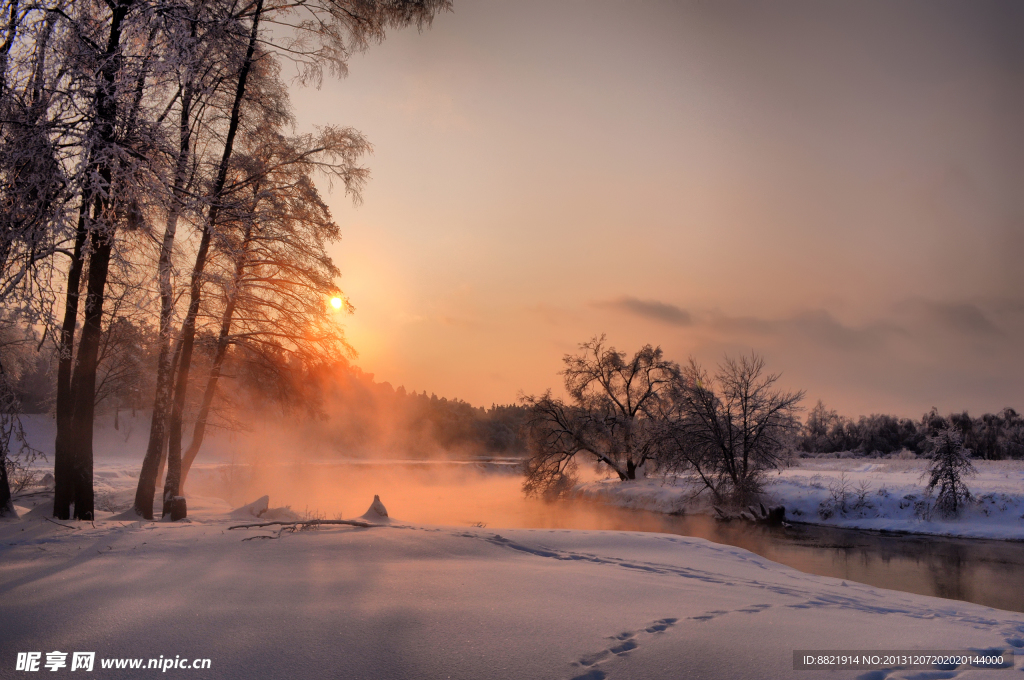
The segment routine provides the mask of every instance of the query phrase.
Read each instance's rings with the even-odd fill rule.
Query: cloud
[[[940,323],[952,330],[962,332],[986,335],[998,335],[1002,332],[993,324],[982,310],[974,304],[966,303],[933,302],[924,303],[929,314]]]
[[[903,333],[902,329],[889,322],[877,322],[861,327],[854,327],[843,324],[827,311],[820,309],[810,309],[786,318],[770,319],[716,315],[712,320],[712,327],[731,336],[779,336],[789,342],[804,339],[819,345],[845,351],[863,351],[879,349],[889,337]]]
[[[624,296],[615,300],[595,302],[592,306],[599,309],[607,309],[621,312],[675,326],[687,326],[692,325],[693,321],[689,312],[674,305],[654,300],[643,300],[628,296]]]

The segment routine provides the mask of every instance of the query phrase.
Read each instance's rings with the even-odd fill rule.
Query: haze
[[[346,238],[336,252],[356,314],[343,319],[361,366],[382,381],[487,405],[558,386],[561,356],[597,333],[624,351],[656,343],[679,362],[691,355],[712,366],[727,352],[762,352],[787,384],[850,415],[874,412],[919,416],[925,409],[991,411],[1010,405],[1022,408],[1024,316],[1024,211],[1022,207],[1024,91],[1024,6],[1015,2],[511,3],[461,1],[425,32],[401,31],[351,62],[347,80],[325,80],[322,90],[292,88],[301,128],[327,123],[350,125],[364,132],[377,149],[367,162],[374,173],[358,209],[336,190],[329,199]]]

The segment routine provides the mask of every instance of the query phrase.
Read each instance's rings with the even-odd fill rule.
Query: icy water
[[[890,534],[803,525],[772,528],[737,522],[721,523],[702,515],[672,516],[653,512],[630,510],[587,501],[551,502],[525,498],[521,491],[522,478],[500,463],[491,465],[393,461],[247,468],[208,468],[195,478],[196,492],[217,490],[237,505],[269,492],[272,506],[288,505],[326,518],[358,516],[364,512],[375,494],[379,494],[392,517],[409,522],[465,526],[482,524],[488,528],[551,528],[658,532],[697,537],[737,546],[799,570],[895,590],[967,601],[1007,610],[1024,611],[1024,543]]]

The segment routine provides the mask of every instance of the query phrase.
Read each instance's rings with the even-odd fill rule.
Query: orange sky
[[[337,191],[329,199],[345,238],[335,252],[356,314],[344,320],[360,366],[393,384],[486,405],[558,385],[562,355],[597,333],[630,353],[644,343],[660,344],[670,358],[715,364],[725,352],[759,351],[787,384],[848,414],[889,412],[918,417],[926,408],[995,410],[1010,404],[1024,411],[1024,201],[1024,46],[1024,5],[1013,2],[561,2],[456,2],[455,12],[440,16],[428,32],[403,31],[351,61],[349,78],[325,82],[321,90],[292,88],[301,129],[326,123],[357,127],[374,143],[371,180],[357,209]]]

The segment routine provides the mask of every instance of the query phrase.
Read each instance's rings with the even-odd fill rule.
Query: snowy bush
[[[848,498],[851,490],[849,481],[845,472],[842,472],[837,479],[833,480],[829,485],[829,489],[831,496],[833,505],[837,507],[841,512],[845,512]]]
[[[862,518],[870,510],[874,509],[874,505],[868,498],[871,492],[870,485],[866,480],[862,480],[854,486],[847,477],[846,473],[842,472],[839,477],[832,480],[829,485],[829,498],[821,502],[818,507],[818,515],[823,520],[827,520],[837,514],[843,517],[847,517],[847,513],[857,512]]]
[[[854,491],[856,499],[853,506],[854,509],[867,509],[872,507],[871,503],[868,499],[870,492],[870,486],[866,480],[863,480],[858,483]]]

